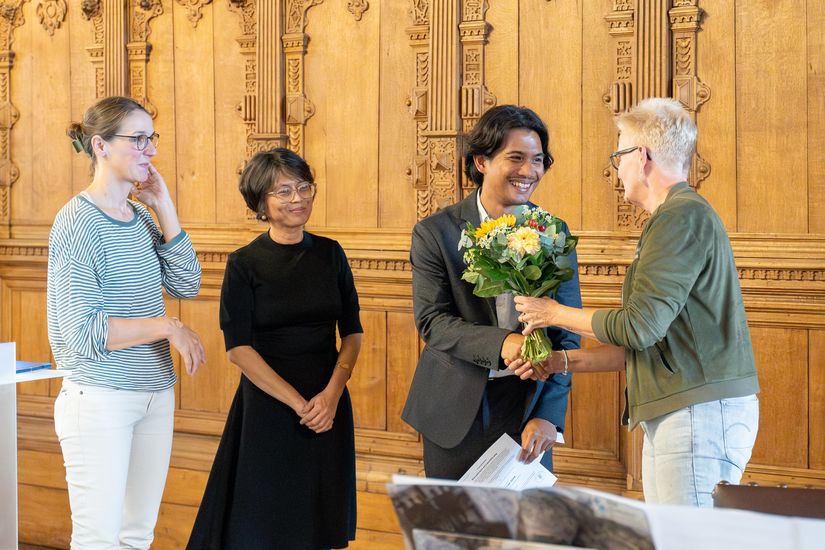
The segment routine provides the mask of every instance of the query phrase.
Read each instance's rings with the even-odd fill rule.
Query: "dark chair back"
[[[775,487],[760,486],[755,484],[741,485],[735,485],[724,481],[717,484],[713,492],[714,508],[732,508],[779,515],[825,519],[825,489],[807,488],[793,488],[785,486]]]

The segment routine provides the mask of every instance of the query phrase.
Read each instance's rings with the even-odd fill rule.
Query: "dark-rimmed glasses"
[[[633,146],[625,149],[619,150],[612,153],[609,157],[610,162],[612,166],[617,171],[619,167],[620,157],[626,154],[632,153],[643,146]],[[646,152],[647,159],[651,160],[649,152]]]
[[[297,183],[294,187],[286,185],[284,185],[272,191],[267,192],[266,194],[277,198],[280,202],[287,203],[292,201],[296,193],[300,199],[310,199],[314,197],[316,192],[316,184],[311,182],[303,181]]]
[[[159,141],[159,134],[156,132],[149,136],[141,134],[131,136],[114,134],[113,137],[118,137],[131,140],[134,144],[137,150],[141,151],[145,149],[151,141],[152,144],[156,149]]]

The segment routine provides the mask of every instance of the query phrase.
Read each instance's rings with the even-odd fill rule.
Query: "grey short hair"
[[[652,159],[663,167],[679,171],[686,176],[689,172],[696,145],[697,129],[690,115],[679,101],[669,98],[648,98],[640,102],[630,110],[617,116],[615,122],[620,132],[630,134],[637,141],[636,145],[648,147]]]

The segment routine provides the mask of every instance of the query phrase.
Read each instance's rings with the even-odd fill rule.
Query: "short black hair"
[[[540,139],[544,158],[543,162],[545,171],[553,164],[554,160],[549,150],[549,136],[546,126],[537,114],[528,108],[511,105],[501,105],[493,108],[484,113],[475,126],[465,138],[464,171],[467,178],[478,186],[483,184],[483,174],[477,170],[474,160],[474,156],[481,156],[492,157],[500,150],[510,130],[523,128],[536,132]]]
[[[265,220],[265,200],[266,196],[281,173],[286,173],[303,181],[314,183],[314,178],[308,163],[300,156],[287,148],[275,148],[270,150],[255,153],[245,166],[240,177],[239,188],[248,208],[255,213],[258,220]]]

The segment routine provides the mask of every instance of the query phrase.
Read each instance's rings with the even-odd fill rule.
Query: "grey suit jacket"
[[[460,234],[468,222],[478,227],[479,219],[475,191],[465,199],[438,212],[421,221],[414,227],[410,255],[413,268],[413,300],[416,325],[426,345],[421,354],[401,418],[430,440],[443,448],[451,448],[459,444],[467,434],[478,411],[489,376],[489,370],[505,368],[499,356],[503,342],[511,331],[497,327],[495,300],[475,297],[472,285],[460,279],[464,269],[463,252],[458,249]],[[571,376],[554,375],[545,382],[535,383],[525,407],[523,422],[534,417],[545,418],[563,432]],[[560,286],[556,299],[567,306],[582,307],[575,252],[571,258],[575,277]],[[551,328],[547,332],[555,349],[575,349],[580,347],[580,337],[569,332]]]

